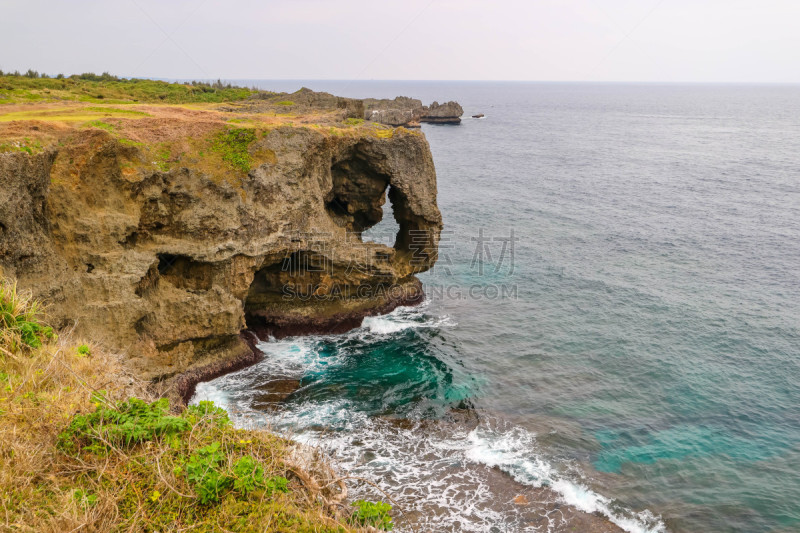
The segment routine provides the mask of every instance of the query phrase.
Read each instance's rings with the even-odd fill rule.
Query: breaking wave
[[[463,404],[480,386],[460,373],[456,364],[446,365],[420,349],[456,323],[446,316],[437,318],[423,307],[400,308],[386,316],[366,318],[361,328],[341,336],[314,336],[272,340],[259,345],[267,357],[259,364],[199,385],[193,401],[208,399],[227,409],[239,427],[265,427],[328,451],[338,466],[355,476],[371,480],[392,496],[401,512],[397,519],[397,531],[425,528],[435,531],[555,531],[569,524],[570,515],[558,507],[562,502],[588,513],[601,513],[629,533],[663,533],[663,524],[649,512],[632,513],[569,477],[542,457],[534,434]],[[297,380],[297,390],[284,400],[279,410],[263,410],[258,402],[259,389],[275,377]],[[379,498],[383,496],[366,483],[351,488],[352,498]],[[530,506],[514,505],[514,498],[532,489]],[[371,374],[370,364],[378,365]]]

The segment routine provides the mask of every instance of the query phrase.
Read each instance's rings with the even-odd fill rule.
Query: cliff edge
[[[436,177],[429,146],[421,133],[369,123],[351,116],[363,112],[362,106],[323,99],[322,104],[309,104],[300,112],[287,112],[281,102],[225,104],[159,105],[128,102],[98,107],[89,103],[0,104],[0,274],[17,278],[21,288],[32,289],[36,298],[50,302],[48,316],[56,328],[70,328],[127,355],[129,365],[145,379],[167,382],[185,400],[198,381],[255,361],[252,332],[260,336],[338,332],[357,327],[365,316],[420,301],[422,294],[416,275],[434,264],[442,222],[436,202]],[[399,229],[394,247],[364,241],[361,233],[381,221],[385,202],[390,202]]]

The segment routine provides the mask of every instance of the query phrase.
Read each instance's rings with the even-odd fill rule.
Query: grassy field
[[[323,477],[318,471],[334,474],[324,466],[311,468],[298,460],[298,450],[292,442],[264,431],[234,429],[226,413],[209,402],[172,412],[166,399],[153,397],[145,384],[127,373],[120,358],[105,352],[100,346],[64,335],[59,339],[51,328],[44,325],[40,306],[18,291],[13,281],[0,280],[0,509],[0,530],[47,532],[80,531],[230,531],[344,532],[369,524],[390,530],[389,505],[362,501],[350,506],[342,501],[346,492],[332,492],[324,485],[341,486],[341,481]]]
[[[134,103],[210,103],[229,102],[246,99],[258,90],[233,86],[219,82],[215,83],[172,83],[153,80],[120,78],[106,74],[100,75],[88,74],[57,78],[47,78],[22,75],[10,75],[6,73],[0,76],[0,104],[63,101],[76,101],[102,104],[107,103],[117,104]]]

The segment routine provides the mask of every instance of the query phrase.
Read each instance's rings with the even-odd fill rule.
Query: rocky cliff
[[[462,107],[456,102],[452,101],[441,104],[435,101],[429,106],[424,106],[420,100],[401,96],[392,100],[386,99],[363,99],[364,109],[364,119],[392,126],[419,127],[422,122],[444,124],[460,124],[463,113]]]
[[[351,102],[316,117],[309,127],[310,118],[236,115],[230,110],[140,106],[135,117],[109,111],[102,120],[81,125],[38,118],[0,124],[0,137],[20,149],[0,152],[0,271],[51,304],[47,312],[54,327],[73,329],[126,354],[130,365],[144,378],[168,381],[182,397],[190,393],[195,381],[254,361],[247,331],[263,336],[318,332],[339,332],[359,325],[362,317],[419,301],[422,292],[414,274],[428,269],[435,261],[442,219],[436,204],[436,177],[428,144],[420,132],[344,123]],[[399,231],[393,247],[363,241],[362,232],[382,220],[382,204],[390,201]]]
[[[365,112],[364,119],[392,126],[419,127],[425,108],[420,100],[402,96],[392,100],[386,99],[364,99]]]
[[[431,105],[425,108],[421,120],[423,122],[445,124],[460,124],[463,113],[462,107],[456,102],[452,101],[441,104],[435,101]]]

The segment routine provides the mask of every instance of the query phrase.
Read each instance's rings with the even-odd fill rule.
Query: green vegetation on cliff
[[[212,83],[198,82],[184,83],[132,78],[128,79],[107,74],[97,75],[90,73],[70,76],[46,77],[32,71],[27,74],[12,74],[0,72],[0,103],[46,102],[59,100],[104,103],[189,103],[202,102],[215,103],[242,100],[259,91],[218,82]]]
[[[207,401],[172,413],[167,398],[154,399],[145,384],[128,375],[119,358],[105,353],[101,346],[73,341],[68,334],[59,340],[43,322],[38,304],[17,292],[15,282],[0,280],[0,502],[7,531],[271,531],[346,532],[353,526],[370,524],[390,530],[389,506],[360,501],[350,517],[338,511],[345,493],[330,489],[340,483],[323,463],[310,464],[298,458],[311,452],[268,432],[234,429],[226,412]]]
[[[212,149],[221,154],[223,160],[234,168],[244,172],[248,172],[252,163],[252,159],[249,153],[248,148],[251,143],[256,140],[256,133],[253,129],[241,128],[230,128],[217,133],[213,141]]]

